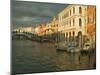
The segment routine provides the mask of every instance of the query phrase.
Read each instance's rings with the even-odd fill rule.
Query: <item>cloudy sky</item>
[[[33,26],[37,25],[41,23],[48,23],[46,22],[50,21],[51,18],[56,15],[67,6],[69,5],[62,4],[48,3],[44,3],[34,2],[16,1],[13,0],[12,2],[11,11],[11,16],[13,28],[15,28],[21,26],[32,26],[33,24]]]

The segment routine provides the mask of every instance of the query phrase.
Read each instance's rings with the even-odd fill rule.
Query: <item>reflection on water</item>
[[[95,53],[90,56],[91,55],[82,55],[79,53],[71,53],[55,51],[57,50],[55,49],[53,44],[49,43],[38,43],[33,41],[25,40],[13,40],[12,43],[12,70],[13,73],[25,73],[34,72],[32,73],[37,72],[43,72],[58,71],[63,71],[82,69],[91,69],[95,68],[94,63],[95,65]]]

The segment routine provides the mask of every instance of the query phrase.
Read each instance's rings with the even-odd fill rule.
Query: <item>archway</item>
[[[78,42],[79,48],[82,48],[82,32],[80,30],[78,33]]]
[[[73,36],[72,40],[75,41],[75,32],[73,30]]]

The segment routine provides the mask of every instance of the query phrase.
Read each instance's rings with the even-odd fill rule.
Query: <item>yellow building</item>
[[[54,16],[52,20],[51,21],[47,23],[46,28],[46,34],[49,35],[50,33],[50,35],[58,32],[58,18]]]
[[[46,24],[42,24],[38,25],[35,29],[35,33],[39,36],[44,36],[46,33]]]
[[[52,22],[51,26],[54,33],[57,33],[58,31],[58,16],[54,16],[52,21],[51,24]]]
[[[52,28],[52,24],[50,22],[46,24],[46,35],[51,35],[53,33]]]
[[[83,5],[70,5],[67,7],[57,15],[59,15],[59,22],[58,31],[63,35],[60,35],[64,37],[63,40],[64,41],[73,41],[76,37],[81,38],[77,40],[79,40],[80,48],[82,45],[82,36],[88,35],[87,34],[86,30],[87,18],[87,6]]]

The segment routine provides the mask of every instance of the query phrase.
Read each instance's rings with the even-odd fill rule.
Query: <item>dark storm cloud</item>
[[[34,24],[32,25],[38,24],[42,22],[45,23],[49,21],[54,15],[58,15],[56,14],[58,13],[66,7],[68,5],[62,4],[46,3],[32,2],[18,1],[12,1],[12,5],[11,9],[12,7],[11,13],[12,11],[12,22],[14,25],[18,24],[16,25],[20,24],[21,26],[21,24],[25,26],[26,25],[32,24],[30,25]]]

